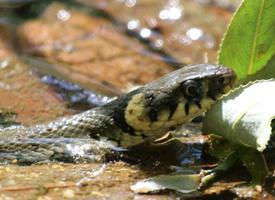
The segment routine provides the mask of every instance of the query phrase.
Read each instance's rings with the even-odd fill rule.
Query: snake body
[[[73,116],[61,118],[53,122],[28,127],[24,126],[14,126],[6,128],[0,130],[0,152],[6,156],[15,153],[15,159],[18,159],[18,155],[23,152],[34,155],[48,157],[53,156],[53,149],[75,138],[81,139],[98,138],[107,138],[107,140],[115,141],[118,145],[127,148],[142,143],[143,141],[155,139],[161,136],[171,129],[188,122],[208,109],[218,97],[230,89],[235,79],[235,73],[230,69],[222,66],[205,64],[199,64],[186,66],[124,95],[104,105]]]

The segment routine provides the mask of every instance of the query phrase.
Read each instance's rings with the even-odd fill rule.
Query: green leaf
[[[245,147],[239,147],[233,151],[225,157],[219,161],[218,165],[214,169],[206,170],[204,173],[205,176],[202,179],[201,184],[202,186],[207,185],[210,181],[210,183],[217,179],[218,177],[222,175],[231,168],[234,164],[238,163],[238,161],[241,161],[248,170],[251,176],[253,184],[262,184],[265,180],[268,175],[268,170],[267,166],[266,161],[262,153],[254,149]],[[218,151],[223,147],[216,149],[216,151]]]
[[[258,152],[253,149],[244,148],[240,151],[242,151],[240,158],[244,164],[245,166],[249,171],[251,175],[253,184],[262,184],[265,180],[268,175],[268,170],[267,166],[266,161],[262,153]]]
[[[243,78],[256,72],[266,65],[275,52],[275,0],[244,0],[240,7],[236,12],[228,29],[224,37],[219,54],[218,62],[221,64],[232,67],[236,72],[239,78]]]
[[[204,175],[201,181],[201,185],[199,186],[204,186],[214,181],[220,176],[222,175],[232,167],[238,160],[240,156],[239,154],[239,150],[237,149],[233,150],[235,151],[227,152],[227,156],[221,159],[220,160],[218,164],[215,168],[207,170],[204,171]]]
[[[247,84],[248,82],[262,79],[266,79],[275,78],[275,56],[273,56],[265,66],[255,74],[251,75],[248,76],[241,80],[239,80],[237,84],[239,85],[243,84]]]
[[[203,131],[206,133],[210,133],[219,135],[236,144],[239,144],[256,149],[259,151],[264,151],[272,133],[271,122],[275,117],[275,80],[262,80],[242,86],[232,91],[216,103],[206,115],[203,124]]]
[[[131,186],[131,188],[134,192],[139,193],[143,193],[156,192],[167,189],[174,190],[183,193],[187,194],[190,193],[194,193],[198,192],[198,188],[200,184],[201,180],[201,176],[198,174],[193,174],[191,175],[162,175],[148,179],[137,182],[135,185]]]
[[[233,145],[227,140],[220,136],[216,135],[210,135],[211,137],[209,140],[209,149],[208,151],[211,156],[221,159],[221,160],[225,159],[236,151],[239,147],[239,145]]]

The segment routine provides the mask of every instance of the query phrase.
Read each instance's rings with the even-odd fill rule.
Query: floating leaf
[[[245,146],[253,148],[259,151],[264,151],[272,133],[271,122],[275,117],[275,80],[262,80],[242,86],[232,91],[221,100],[218,101],[206,115],[203,125],[203,131],[207,133],[211,133],[219,135],[234,143],[241,144]]]
[[[240,7],[235,14],[223,40],[219,54],[219,63],[234,68],[239,78],[243,78],[247,75],[253,74],[266,65],[266,64],[275,53],[275,39],[274,35],[275,31],[275,0],[244,0]]]
[[[167,189],[174,190],[185,194],[197,192],[199,186],[201,181],[201,177],[198,173],[193,175],[162,175],[148,179],[137,182],[135,185],[131,186],[131,188],[134,192],[139,193],[143,193],[156,192]]]

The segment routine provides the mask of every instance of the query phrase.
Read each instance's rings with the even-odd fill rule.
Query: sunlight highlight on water
[[[183,8],[179,0],[169,0],[162,10],[159,13],[159,18],[162,20],[169,20],[173,21],[177,20],[181,18],[183,14]]]
[[[141,28],[140,35],[142,38],[149,38],[151,36],[152,32],[151,30],[147,28],[143,28],[142,30]]]
[[[71,15],[71,13],[64,9],[62,9],[58,11],[57,15],[57,19],[61,20],[62,21],[66,21],[70,19]]]
[[[133,19],[135,20],[130,20],[127,25],[127,27],[129,30],[133,30],[138,28],[140,25],[140,21],[137,19]]]
[[[197,40],[201,38],[203,35],[203,31],[201,29],[197,28],[193,27],[195,28],[190,28],[186,33],[187,36],[193,40]]]
[[[125,3],[126,6],[129,7],[134,7],[136,5],[137,1],[135,0],[126,0]]]

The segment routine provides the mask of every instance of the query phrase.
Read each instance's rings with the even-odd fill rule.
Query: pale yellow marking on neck
[[[152,123],[148,115],[149,108],[145,106],[144,94],[140,93],[133,96],[129,102],[125,112],[125,118],[127,123],[131,126],[137,131],[146,133],[147,132],[158,132],[163,133],[164,130],[168,130],[172,127],[174,127],[190,122],[192,119],[206,111],[212,105],[214,101],[212,99],[205,97],[201,102],[202,109],[193,103],[190,104],[189,113],[190,114],[186,115],[185,110],[186,99],[183,97],[178,97],[180,102],[177,107],[171,119],[169,119],[170,112],[169,108],[163,108],[159,111],[158,120],[153,122]]]

